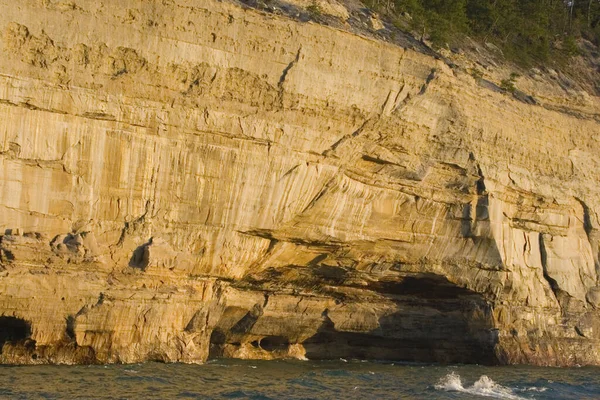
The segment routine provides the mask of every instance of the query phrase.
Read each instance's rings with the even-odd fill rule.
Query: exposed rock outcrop
[[[595,96],[574,96],[550,81],[523,81],[536,103],[530,105],[482,85],[465,72],[431,56],[314,23],[305,23],[214,0],[108,1],[2,0],[0,54],[0,361],[7,363],[64,363],[164,361],[202,362],[210,357],[271,358],[327,358],[350,357],[450,362],[525,363],[544,365],[600,364],[600,102]]]

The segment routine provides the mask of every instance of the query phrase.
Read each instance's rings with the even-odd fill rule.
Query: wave
[[[139,371],[131,369],[124,369],[123,372],[133,374],[138,374],[139,372]]]
[[[435,385],[435,389],[439,390],[460,392],[467,393],[484,397],[488,397],[501,399],[520,400],[529,400],[515,394],[513,389],[498,384],[485,375],[482,375],[472,386],[464,387],[461,381],[461,376],[452,371],[451,373],[440,379],[439,383]]]
[[[527,392],[540,392],[540,393],[544,392],[549,388],[543,387],[538,387],[532,386],[534,387],[529,387],[521,389],[517,389],[520,391]]]

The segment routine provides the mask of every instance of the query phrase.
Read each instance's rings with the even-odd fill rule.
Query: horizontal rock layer
[[[447,362],[522,363],[545,365],[600,364],[600,220],[600,102],[594,96],[569,108],[569,97],[551,82],[527,83],[539,89],[537,105],[525,104],[479,84],[463,70],[417,52],[312,23],[302,23],[213,0],[19,1],[0,0],[3,12],[0,16],[0,230],[0,361],[7,363],[70,363],[163,361],[204,362],[208,357],[271,358],[330,358],[347,357]]]

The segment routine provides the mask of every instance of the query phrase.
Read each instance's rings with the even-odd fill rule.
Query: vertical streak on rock
[[[593,225],[591,219],[591,211],[587,204],[581,199],[576,197],[576,199],[582,207],[583,213],[583,227],[586,234],[591,247],[594,259],[595,268],[598,279],[600,284],[600,247],[598,242],[598,238],[594,235]]]
[[[547,265],[548,262],[547,257],[548,257],[547,252],[544,241],[544,237],[542,233],[538,233],[541,262],[542,267],[543,271],[543,276],[548,283],[554,295],[558,305],[562,310],[562,306],[559,299],[560,291],[561,291],[556,280],[551,277],[548,272]]]

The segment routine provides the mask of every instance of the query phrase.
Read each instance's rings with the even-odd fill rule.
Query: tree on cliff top
[[[459,42],[461,37],[469,35],[487,42],[492,42],[502,49],[507,58],[524,65],[560,59],[565,59],[577,53],[576,39],[584,38],[600,46],[600,0],[413,0],[393,0],[383,4],[376,0],[366,0],[369,5],[397,20],[408,17],[410,26],[421,38],[426,36],[437,46]]]

